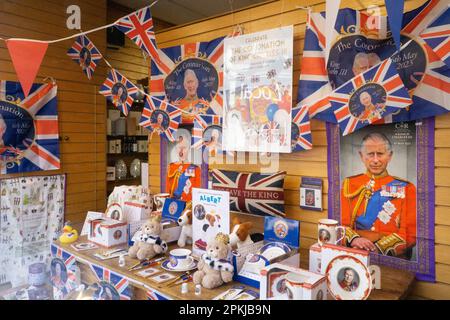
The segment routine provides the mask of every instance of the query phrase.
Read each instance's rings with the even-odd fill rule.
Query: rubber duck
[[[66,224],[63,229],[63,232],[59,238],[59,241],[64,244],[69,244],[75,242],[78,238],[78,231],[76,230],[71,226],[67,224]]]

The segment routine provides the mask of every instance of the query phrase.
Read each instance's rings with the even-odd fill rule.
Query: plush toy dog
[[[135,236],[133,246],[128,249],[129,257],[134,258],[141,260],[150,259],[154,257],[155,255],[166,252],[168,248],[167,244],[160,236],[162,231],[161,220],[161,216],[157,215],[150,218],[141,228],[140,233]]]
[[[234,224],[232,231],[230,235],[230,246],[239,248],[242,246],[249,245],[247,244],[252,244],[253,242],[250,236],[250,230],[253,226],[252,222],[246,222],[242,223],[239,218],[235,217],[233,220],[233,226]]]
[[[179,247],[183,247],[187,244],[192,244],[192,211],[188,209],[184,211],[181,215],[178,220],[178,225],[182,227],[181,230],[180,236],[177,243]]]
[[[198,264],[198,271],[194,272],[193,279],[194,284],[201,284],[204,288],[210,289],[218,287],[225,283],[232,281],[233,273],[234,269],[232,264],[227,259],[229,252],[229,236],[219,232],[214,239],[208,243],[205,254],[203,254]]]

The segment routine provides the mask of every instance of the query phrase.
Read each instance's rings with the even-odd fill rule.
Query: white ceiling
[[[197,20],[207,18],[219,14],[232,12],[231,7],[235,10],[255,4],[267,1],[268,0],[160,0],[151,8],[152,16],[171,23],[175,25],[183,24]],[[134,9],[138,9],[150,4],[154,1],[152,0],[112,0],[121,5]]]

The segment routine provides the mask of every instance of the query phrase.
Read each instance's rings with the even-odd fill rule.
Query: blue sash
[[[367,206],[366,213],[360,216],[356,219],[356,229],[363,230],[370,230],[375,222],[378,216],[379,212],[383,210],[383,206],[385,202],[394,198],[392,197],[381,196],[381,188],[372,194],[368,202]],[[405,187],[408,183],[398,180],[394,180],[385,186],[398,186]]]

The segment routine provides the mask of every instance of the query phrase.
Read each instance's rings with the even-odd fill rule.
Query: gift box
[[[309,252],[309,271],[322,274],[321,273],[321,247],[317,242],[310,247]]]
[[[327,300],[327,286],[326,277],[322,275],[302,269],[280,263],[274,263],[262,269],[261,272],[260,299],[263,300],[273,299],[290,300]]]
[[[119,245],[127,243],[127,223],[112,219],[108,218],[103,218],[99,219],[94,219],[89,221],[89,227],[88,240],[93,242],[101,246],[106,247],[110,247]]]
[[[124,205],[123,209],[125,217],[125,219],[128,223],[136,221],[144,220],[149,218],[151,213],[150,207],[146,204],[137,202],[125,202]]]

